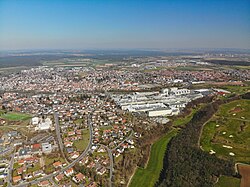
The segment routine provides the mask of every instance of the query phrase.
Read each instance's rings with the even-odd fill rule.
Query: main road
[[[11,185],[11,183],[8,184],[8,187],[12,187],[10,186],[17,187],[27,187],[25,186],[36,184],[40,182],[45,180],[49,180],[53,177],[57,176],[58,174],[62,173],[72,167],[86,156],[90,149],[91,149],[92,145],[93,133],[93,129],[92,124],[90,120],[90,113],[88,116],[88,124],[90,131],[90,139],[87,147],[81,154],[81,155],[66,166],[62,168],[62,169],[58,171],[45,176],[34,180],[29,182],[25,182],[17,185]]]
[[[55,125],[57,138],[60,150],[63,157],[67,163],[67,164],[69,163],[66,157],[64,152],[64,148],[61,135],[60,130],[58,115],[58,113],[56,112],[54,112]]]

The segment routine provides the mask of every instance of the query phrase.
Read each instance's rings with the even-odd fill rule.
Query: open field
[[[225,104],[220,107],[218,111],[206,124],[203,129],[201,140],[201,146],[203,150],[208,152],[213,150],[217,156],[228,159],[233,159],[238,162],[250,163],[250,118],[249,114],[250,108],[250,100],[238,100]]]
[[[218,183],[215,184],[215,187],[240,187],[240,179],[232,177],[223,176],[222,175],[219,179]]]
[[[90,130],[85,129],[87,130],[82,130],[82,135],[83,139],[78,141],[75,141],[73,145],[75,146],[77,150],[82,152],[83,151],[85,150],[88,145],[90,136],[89,131]]]
[[[5,114],[2,114],[0,117],[1,118],[12,121],[19,121],[19,120],[23,121],[31,118],[32,117],[28,114],[20,113],[13,112],[9,112]]]
[[[145,186],[149,187],[153,187],[154,185],[157,181],[159,177],[160,172],[162,168],[165,151],[168,143],[171,139],[173,137],[177,134],[177,130],[172,130],[152,145],[150,155],[149,161],[146,168],[138,168],[135,173],[131,181],[130,186],[131,187],[145,187]]]
[[[239,173],[240,173],[242,177],[241,179],[241,183],[240,187],[249,187],[250,181],[250,165],[248,165],[238,164]]]
[[[53,163],[57,161],[62,161],[60,162],[65,163],[64,159],[61,157],[57,157],[54,155],[52,156],[46,156],[44,157],[45,161],[45,173],[51,173],[55,171],[55,169],[53,165]]]

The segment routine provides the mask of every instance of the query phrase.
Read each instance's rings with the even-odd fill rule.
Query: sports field
[[[163,163],[164,154],[168,143],[172,137],[173,137],[177,134],[177,130],[175,129],[173,130],[172,130],[164,136],[159,140],[153,144],[151,149],[149,161],[146,168],[138,168],[135,173],[129,186],[132,187],[145,187],[145,186],[149,187],[153,187],[154,185],[157,181],[159,177],[161,169],[162,169]]]
[[[250,100],[237,100],[220,106],[219,110],[210,120],[204,127],[201,139],[201,148],[205,151],[212,153],[213,151],[217,156],[228,159],[233,159],[237,162],[250,163],[250,117],[249,113],[250,109]]]

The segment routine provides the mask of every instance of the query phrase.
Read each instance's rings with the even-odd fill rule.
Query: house
[[[19,161],[18,159],[18,164],[21,165],[22,165],[26,162],[25,161],[24,159],[20,159]]]
[[[24,179],[27,179],[25,180],[33,178],[33,175],[31,173],[23,175]]]
[[[41,148],[41,144],[37,143],[38,144],[33,144],[32,147],[32,151],[35,152],[40,150]]]
[[[74,172],[73,168],[71,168],[65,171],[64,170],[64,174],[68,177],[71,176]]]
[[[44,180],[46,181],[42,181],[38,183],[38,186],[41,187],[46,187],[50,186],[50,184],[48,180]]]
[[[71,147],[73,144],[73,142],[64,142],[65,147]]]
[[[77,159],[75,158],[79,157],[80,153],[79,155],[79,152],[73,152],[71,155],[71,159]]]
[[[75,135],[75,132],[73,131],[69,131],[68,134],[68,136],[71,136]]]
[[[73,178],[72,178],[74,182],[79,183],[85,179],[85,176],[81,173],[76,174]]]
[[[38,177],[44,175],[44,172],[41,170],[36,170],[38,171],[34,171],[33,174],[34,177]]]
[[[97,170],[97,174],[102,175],[106,172],[106,168],[105,167],[101,167],[101,168]]]
[[[62,167],[62,163],[59,161],[55,162],[54,161],[53,165],[55,168],[59,168],[60,167],[61,168]]]
[[[83,134],[82,133],[82,131],[80,130],[76,130],[76,134],[79,135]]]
[[[13,183],[17,183],[21,181],[22,179],[20,175],[13,177]]]
[[[64,177],[64,175],[62,173],[58,175],[55,177],[55,179],[57,182],[61,181]]]
[[[22,172],[26,172],[26,167],[24,166],[21,167],[17,169],[17,174],[20,175],[24,173]]]

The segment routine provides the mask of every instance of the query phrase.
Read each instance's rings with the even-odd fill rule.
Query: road
[[[103,144],[97,144],[104,147],[105,147],[106,151],[107,150],[109,158],[110,158],[110,167],[109,165],[110,173],[109,182],[109,186],[112,187],[112,180],[114,168],[114,162],[112,152],[110,148]]]
[[[53,180],[53,178],[51,178],[49,179],[50,183],[54,186],[52,187],[58,187],[58,186]]]
[[[34,180],[30,182],[26,182],[16,185],[11,185],[11,183],[8,187],[14,186],[12,187],[27,187],[25,186],[32,184],[30,185],[36,184],[40,182],[45,180],[49,180],[54,177],[61,173],[62,173],[72,167],[81,160],[82,160],[84,156],[86,156],[90,149],[91,149],[92,145],[93,133],[93,128],[90,119],[90,115],[88,115],[88,124],[90,131],[90,138],[89,143],[86,149],[82,152],[80,156],[66,166],[64,167],[60,170],[56,172],[50,174],[38,179]]]
[[[131,138],[134,132],[131,128],[131,134],[120,143],[114,148],[110,150],[113,151],[114,151],[126,141]]]
[[[112,187],[112,182],[114,167],[114,161],[112,151],[116,150],[119,146],[120,146],[126,141],[131,138],[131,137],[133,134],[133,130],[131,129],[132,130],[130,135],[126,138],[119,144],[115,147],[116,148],[111,149],[108,147],[102,144],[99,145],[103,145],[107,150],[110,160],[110,171],[109,182],[109,186]]]
[[[11,156],[11,160],[9,165],[9,169],[7,179],[7,183],[8,183],[7,187],[11,187],[12,185],[11,186],[12,173],[14,162],[14,152]]]
[[[61,136],[59,123],[58,114],[57,112],[54,112],[55,125],[57,138],[60,150],[63,157],[67,163],[69,163],[67,159],[63,150],[64,147],[63,144]]]
[[[109,186],[112,187],[112,182],[114,167],[114,162],[112,152],[107,146],[106,149],[107,149],[110,160],[110,171],[109,182]]]

